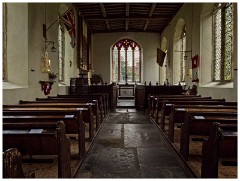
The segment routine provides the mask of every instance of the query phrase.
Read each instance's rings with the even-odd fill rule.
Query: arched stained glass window
[[[141,80],[141,49],[139,45],[135,42],[133,40],[127,39],[122,39],[113,46],[112,51],[112,81],[117,82],[140,82]]]

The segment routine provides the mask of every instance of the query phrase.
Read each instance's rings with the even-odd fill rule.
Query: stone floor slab
[[[138,157],[139,159],[139,163],[143,165],[153,166],[170,167],[181,167],[180,160],[174,153],[174,152],[166,148],[137,148]]]
[[[170,167],[154,166],[144,165],[140,165],[141,175],[142,178],[188,178],[188,176],[185,171],[181,168],[177,167]]]
[[[81,163],[79,171],[76,176],[78,178],[188,178],[189,176],[183,166],[180,162],[178,156],[168,144],[159,130],[143,111],[132,112],[128,112],[128,109],[123,111],[115,112],[110,112],[102,124],[93,144],[85,158]]]
[[[125,124],[124,127],[124,143],[125,147],[162,147],[166,144],[161,137],[161,136],[159,133],[159,132],[153,124]]]

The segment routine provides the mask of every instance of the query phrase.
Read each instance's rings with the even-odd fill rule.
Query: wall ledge
[[[3,90],[14,89],[28,88],[28,86],[25,86],[13,83],[7,82],[3,82],[2,84],[2,88]]]
[[[199,84],[199,87],[202,88],[234,88],[233,83],[234,82],[229,82],[225,83],[221,82],[209,82],[211,83],[203,84]]]
[[[66,82],[58,82],[58,86],[70,86],[70,83]]]

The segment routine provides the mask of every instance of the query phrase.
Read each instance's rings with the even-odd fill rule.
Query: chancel
[[[70,179],[83,178],[126,178],[130,179],[197,178],[238,178],[238,156],[237,152],[238,128],[237,120],[238,116],[238,72],[237,64],[238,56],[238,21],[238,2],[184,2],[84,2],[19,2],[2,2],[3,49],[2,54],[2,87],[3,95],[2,128],[3,178],[66,178]]]

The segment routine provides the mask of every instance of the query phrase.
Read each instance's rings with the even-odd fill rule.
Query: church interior
[[[17,2],[2,2],[2,152],[2,178],[131,178],[238,178],[237,154],[238,80],[238,22],[238,2],[232,2],[193,2],[173,2],[168,2]]]

